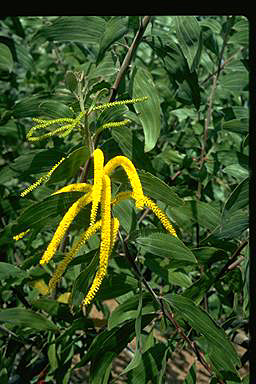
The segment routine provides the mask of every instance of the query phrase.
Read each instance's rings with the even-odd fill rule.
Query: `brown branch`
[[[126,71],[129,66],[131,61],[138,46],[141,40],[143,35],[150,20],[150,16],[144,16],[144,17],[141,22],[140,26],[130,47],[126,55],[112,87],[110,96],[109,101],[110,102],[114,101],[121,81],[124,76]]]
[[[202,352],[199,349],[195,342],[191,341],[184,331],[180,326],[175,318],[173,313],[168,309],[166,307],[162,298],[158,296],[150,286],[148,282],[145,279],[143,275],[141,275],[140,271],[134,259],[130,254],[127,244],[123,239],[121,234],[119,230],[119,237],[121,241],[123,248],[124,254],[136,275],[143,284],[148,291],[152,296],[154,300],[158,303],[165,319],[169,320],[169,321],[175,328],[177,332],[180,336],[191,348],[198,360],[210,374],[212,374],[212,370],[210,366],[205,359]],[[224,382],[219,378],[217,379],[220,384],[224,384]]]

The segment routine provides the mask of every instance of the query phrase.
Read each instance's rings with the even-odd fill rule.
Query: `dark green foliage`
[[[0,174],[1,212],[0,243],[1,251],[0,274],[0,383],[9,384],[17,377],[20,383],[37,383],[41,379],[51,383],[74,383],[77,368],[90,367],[89,382],[93,384],[114,383],[115,359],[123,351],[132,348],[132,357],[120,377],[126,383],[166,383],[166,365],[170,363],[174,351],[187,347],[208,370],[211,383],[247,383],[249,378],[240,376],[241,360],[232,341],[237,331],[247,334],[248,326],[249,247],[248,238],[249,168],[248,127],[249,115],[248,20],[243,16],[152,16],[133,53],[132,59],[117,88],[116,100],[149,96],[148,102],[126,105],[89,114],[87,123],[92,137],[104,152],[105,162],[117,155],[126,155],[137,168],[144,192],[165,211],[177,231],[178,239],[170,236],[151,212],[137,210],[133,201],[124,201],[112,210],[121,223],[121,236],[112,253],[107,275],[94,301],[85,315],[79,305],[89,287],[98,264],[99,233],[95,234],[69,265],[54,295],[44,295],[44,290],[50,279],[54,268],[77,237],[89,224],[89,208],[84,208],[71,226],[66,242],[48,266],[41,268],[38,263],[52,236],[59,220],[81,193],[75,192],[50,196],[58,188],[78,181],[90,156],[89,145],[81,140],[79,129],[64,138],[56,137],[32,143],[27,142],[26,135],[33,124],[31,117],[53,119],[78,116],[81,106],[79,92],[83,93],[85,111],[92,105],[108,102],[122,64],[137,32],[143,29],[142,18],[137,16],[67,16],[22,17],[17,16],[1,18],[0,55]],[[25,188],[51,169],[63,156],[67,157],[46,183],[22,199],[19,195]],[[123,171],[117,168],[112,177],[113,190],[127,190],[128,180]],[[97,131],[104,123],[129,119],[129,125]],[[183,384],[196,384],[198,379],[196,368],[193,363]],[[16,243],[11,237],[29,228],[31,233]],[[86,176],[91,180],[94,170],[89,162]],[[101,315],[100,319],[95,318],[95,304]],[[118,305],[113,311],[106,300]],[[129,344],[136,336],[136,344]]]

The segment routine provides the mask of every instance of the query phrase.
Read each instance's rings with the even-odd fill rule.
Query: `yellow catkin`
[[[40,259],[40,264],[44,264],[50,261],[50,260],[54,255],[60,243],[69,227],[76,216],[83,207],[91,202],[91,195],[90,193],[83,196],[79,199],[71,206],[62,219],[52,239],[41,260]]]
[[[172,235],[176,237],[177,237],[176,231],[170,222],[167,216],[152,200],[145,196],[144,199],[144,204],[153,211],[153,212],[159,219],[166,230]]]
[[[46,175],[44,175],[37,180],[36,182],[31,185],[26,189],[22,192],[21,191],[21,196],[23,197],[29,193],[33,190],[35,189],[40,185],[45,182],[50,178],[52,174],[56,169],[65,159],[65,157],[64,157],[57,163],[56,163]]]
[[[18,234],[14,236],[13,235],[13,239],[17,241],[23,238],[30,230],[30,229],[27,230]]]
[[[124,120],[116,122],[110,122],[103,124],[102,128],[110,128],[122,126],[127,124],[131,121],[127,119],[125,120]]]
[[[53,195],[65,192],[75,192],[73,191],[82,192],[91,192],[92,186],[91,184],[83,183],[73,183],[75,184],[70,184],[60,189],[53,193],[51,194]]]
[[[104,174],[103,181],[101,209],[102,222],[101,231],[100,258],[99,268],[96,274],[92,284],[86,296],[83,301],[82,305],[88,305],[92,300],[96,294],[99,289],[102,282],[106,274],[108,260],[111,249],[111,236],[112,232],[111,219],[111,185],[110,178]]]
[[[81,234],[78,240],[67,254],[63,260],[58,266],[52,277],[49,282],[49,288],[50,290],[54,290],[57,284],[60,280],[68,265],[73,259],[78,252],[79,250],[89,239],[101,226],[101,220],[99,220],[92,226],[91,226],[85,231]]]
[[[97,212],[98,206],[100,202],[101,199],[102,185],[104,170],[103,171],[104,161],[104,156],[102,151],[98,148],[94,151],[94,184],[92,190],[92,204],[90,221],[90,225],[92,225],[95,223]]]
[[[156,203],[155,203],[149,198],[145,196],[144,197],[144,205],[151,209],[153,213],[157,216],[166,230],[172,235],[176,237],[177,237],[176,231],[170,222],[166,214],[158,207]],[[135,199],[134,192],[121,192],[115,196],[116,197],[112,199],[112,205],[116,205],[122,201],[126,199],[131,197],[131,198]]]
[[[133,164],[127,157],[123,156],[117,156],[110,160],[109,160],[107,164],[105,165],[104,170],[105,174],[109,175],[116,167],[121,166],[125,171],[128,177],[133,190],[134,196],[134,198],[136,202],[136,208],[143,208],[144,204],[144,196],[141,183],[138,175],[136,169]]]
[[[31,119],[38,124],[37,125],[31,128],[27,134],[27,139],[30,141],[36,141],[44,139],[58,134],[63,137],[69,134],[80,122],[80,121],[85,114],[85,112],[80,112],[78,116],[75,118],[63,118],[46,120],[42,119],[35,118]],[[60,126],[53,131],[44,134],[39,136],[32,136],[33,132],[34,132],[39,129],[43,129],[48,127],[52,125],[60,124],[64,124],[62,123],[68,123],[70,124]]]
[[[140,102],[142,102],[148,99],[148,96],[144,96],[144,97],[129,99],[125,100],[117,101],[112,102],[103,104],[95,107],[91,110],[93,111],[98,110],[109,108],[111,108],[117,106],[125,105],[129,104],[133,103],[132,104]]]

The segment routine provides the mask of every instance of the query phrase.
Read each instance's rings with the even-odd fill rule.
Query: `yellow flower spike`
[[[101,231],[100,257],[99,267],[92,284],[84,300],[83,301],[82,305],[88,305],[92,300],[96,294],[106,274],[108,260],[111,250],[112,225],[111,224],[111,185],[110,178],[104,174],[103,181],[101,209],[102,220]],[[116,222],[115,224],[115,232],[116,230]]]
[[[110,160],[109,160],[107,164],[105,165],[104,170],[105,174],[110,174],[116,167],[121,166],[122,166],[126,173],[128,177],[134,193],[134,198],[136,202],[136,208],[138,208],[142,209],[144,205],[144,196],[141,183],[138,175],[136,169],[133,164],[127,157],[123,156],[117,156]]]
[[[53,195],[65,192],[71,192],[75,191],[82,192],[91,192],[92,188],[92,186],[91,184],[81,183],[76,183],[68,185],[67,185],[53,193],[51,194]]]
[[[109,254],[108,254],[106,259],[103,260],[100,256],[100,263],[101,263],[93,281],[93,282],[87,294],[82,303],[83,306],[89,305],[95,296],[98,291],[107,272],[108,258],[113,248],[116,241],[119,227],[119,221],[117,218],[113,218],[111,224],[111,234],[110,249]]]
[[[101,226],[101,220],[99,220],[92,226],[91,226],[85,231],[81,234],[78,240],[67,254],[63,260],[58,266],[52,277],[49,282],[49,288],[50,290],[54,290],[57,284],[60,280],[66,269],[68,265],[73,259],[78,252],[79,250],[89,239]]]
[[[115,106],[126,105],[128,104],[142,102],[148,99],[148,96],[144,96],[144,97],[130,99],[118,101],[111,102],[96,106],[97,107],[92,108],[92,111],[100,110],[102,109],[111,108]]]
[[[34,183],[27,188],[22,192],[20,193],[21,197],[23,197],[29,193],[43,183],[44,183],[47,181],[48,181],[52,174],[56,169],[65,159],[65,157],[64,157],[57,163],[56,163],[46,175],[44,175],[41,177]]]
[[[177,237],[176,231],[170,222],[166,214],[149,198],[145,196],[144,197],[144,205],[151,209],[153,213],[157,216],[166,230],[172,235],[176,237]],[[116,205],[122,201],[126,199],[132,197],[135,201],[135,197],[134,192],[120,192],[111,201],[112,205]]]
[[[17,241],[23,238],[30,230],[30,229],[27,230],[18,234],[14,236],[13,237],[14,240]]]
[[[36,141],[44,139],[58,134],[63,137],[69,134],[80,122],[80,121],[85,114],[85,112],[80,112],[78,116],[75,118],[63,118],[46,120],[42,119],[35,118],[31,119],[38,124],[37,125],[31,128],[27,134],[27,139],[30,141]],[[66,125],[62,125],[51,132],[49,132],[39,136],[33,136],[34,132],[39,129],[43,129],[53,125],[63,124],[65,123],[69,123]]]
[[[62,219],[51,241],[43,255],[42,259],[40,260],[40,264],[42,265],[49,262],[54,255],[60,243],[69,227],[76,216],[83,207],[91,202],[92,198],[90,193],[88,193],[80,198],[71,206]]]
[[[153,213],[157,216],[166,230],[172,235],[176,237],[177,237],[176,231],[170,222],[167,216],[152,200],[145,196],[144,198],[144,202],[147,207],[151,209]]]
[[[109,122],[102,125],[102,127],[103,129],[108,128],[110,128],[122,126],[127,124],[131,121],[127,119],[124,120],[115,122]]]
[[[111,185],[110,178],[106,175],[104,175],[103,180],[102,197],[101,206],[102,228],[101,233],[100,256],[100,266],[104,264],[108,258],[110,250],[111,242]]]
[[[98,206],[101,200],[102,184],[104,172],[103,168],[104,164],[104,156],[102,151],[98,148],[94,151],[93,155],[94,157],[94,184],[92,188],[92,204],[90,221],[90,225],[92,225],[95,223],[97,212]]]

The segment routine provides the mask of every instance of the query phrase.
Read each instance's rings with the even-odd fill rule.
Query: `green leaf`
[[[232,120],[231,120],[223,122],[222,127],[223,129],[228,131],[233,132],[244,135],[248,134],[249,124],[248,119],[234,119]]]
[[[140,235],[136,238],[136,242],[141,248],[144,253],[148,252],[152,254],[163,258],[165,257],[169,259],[173,267],[185,265],[192,265],[197,263],[196,259],[192,252],[187,248],[181,240],[169,234],[163,233],[153,233],[147,236]]]
[[[168,302],[174,310],[178,314],[185,320],[187,321],[192,328],[201,334],[206,338],[209,343],[209,349],[212,346],[221,354],[223,355],[224,359],[230,370],[236,373],[236,367],[240,365],[240,360],[234,348],[228,339],[223,329],[219,327],[206,311],[195,305],[193,301],[183,296],[172,293],[165,296],[164,299],[168,301]]]
[[[219,261],[224,259],[228,259],[228,255],[227,255],[226,251],[223,250],[218,248],[212,247],[199,247],[201,248],[192,249],[192,250],[200,264],[211,264]]]
[[[195,362],[191,367],[187,375],[183,384],[196,384],[196,367]]]
[[[168,348],[164,343],[157,343],[143,353],[142,357],[141,362],[133,371],[129,373],[128,378],[128,382],[132,384],[148,383],[157,384],[161,384],[163,376],[166,363]]]
[[[98,256],[98,252],[94,253],[94,250],[93,252],[94,256],[91,261],[86,268],[83,269],[78,276],[73,284],[72,293],[72,304],[75,305],[80,305],[86,294],[89,289],[90,285],[92,282],[95,272],[97,268],[99,258]]]
[[[99,48],[100,41],[105,31],[106,22],[103,17],[95,16],[62,16],[53,21],[51,25],[43,27],[39,31],[34,37],[34,42],[37,43],[41,40],[46,41],[65,41],[78,42],[83,43],[89,45],[93,45]]]
[[[42,201],[31,205],[23,211],[17,221],[17,233],[21,232],[25,230],[34,226],[40,226],[49,225],[52,219],[54,222],[56,218],[59,215],[63,216],[68,209],[78,198],[82,196],[82,192],[69,192],[55,195],[48,197]]]
[[[110,46],[112,44],[116,41],[123,37],[123,35],[127,32],[128,28],[128,21],[127,17],[119,16],[115,16],[108,20],[106,24],[104,33],[100,42],[100,46],[97,61],[99,62],[103,56],[105,52]]]
[[[145,140],[145,145],[144,149],[146,153],[151,150],[155,147],[160,134],[160,102],[159,97],[152,78],[150,73],[146,69],[142,68],[137,68],[135,67],[133,71],[133,89],[132,93],[134,98],[146,96],[150,98],[144,102],[134,104],[134,108],[139,115],[140,120],[143,128]]]
[[[108,321],[108,329],[110,330],[115,327],[120,325],[125,322],[136,318],[138,311],[139,298],[139,294],[135,294],[119,305],[111,314]],[[144,293],[142,297],[142,314],[150,314],[154,313],[158,309],[158,305],[152,300],[152,296],[148,293]]]
[[[0,70],[7,71],[11,72],[13,69],[13,65],[14,65],[13,61],[12,54],[8,46],[2,43],[0,43]]]
[[[57,168],[53,173],[51,177],[47,183],[47,185],[49,185],[53,183],[57,183],[61,181],[66,180],[66,181],[72,178],[80,173],[80,167],[83,167],[90,156],[90,152],[88,147],[86,146],[82,146],[70,153],[67,157]]]
[[[227,212],[231,213],[235,212],[238,210],[243,208],[248,207],[249,203],[249,177],[245,179],[232,191],[225,204],[223,212],[224,216]]]
[[[17,102],[14,106],[13,110],[13,114],[15,118],[19,118],[30,117],[30,118],[35,117],[39,115],[39,105],[42,100],[43,100],[43,96],[41,95],[31,95],[22,98],[19,100]]]
[[[145,260],[144,264],[154,273],[155,273],[163,278],[166,283],[173,285],[175,285],[186,288],[190,286],[192,283],[191,279],[186,272],[184,272],[171,268],[171,263],[167,262],[164,260],[160,258],[154,257],[153,259],[151,254],[146,254],[145,256]]]
[[[6,280],[10,278],[14,278],[17,279],[22,278],[27,276],[27,273],[16,266],[5,262],[0,262],[0,280],[2,281]]]
[[[105,360],[107,357],[109,365],[115,356],[116,357],[123,349],[133,338],[135,335],[135,319],[132,320],[128,320],[125,324],[120,327],[116,327],[109,330],[105,330],[95,337],[92,342],[86,354],[77,365],[76,367],[81,367],[85,365],[88,361],[92,361],[94,365],[91,372],[92,376],[98,375],[101,370]],[[150,314],[142,316],[142,323],[141,325],[142,329],[151,322],[155,315]],[[99,356],[102,358],[99,361]]]
[[[52,167],[65,155],[57,149],[49,149],[45,150],[41,149],[39,150],[32,150],[17,157],[14,162],[10,164],[10,168],[17,172],[22,173],[22,177],[24,177],[35,174],[41,174],[49,172]]]
[[[51,119],[62,118],[66,117],[70,118],[74,117],[74,115],[70,108],[66,105],[56,100],[45,100],[40,103],[38,107],[39,107],[38,112],[41,115]]]
[[[196,57],[200,49],[200,26],[195,16],[175,16],[174,19],[176,30],[176,35],[182,51],[187,60],[189,67],[192,72],[198,63],[198,58],[196,64],[195,61]]]
[[[0,311],[0,322],[8,322],[12,324],[23,328],[27,327],[39,331],[45,331],[45,330],[57,332],[58,331],[58,327],[44,316],[27,309],[21,308],[10,308],[8,309],[4,309]]]
[[[121,375],[126,374],[137,367],[140,364],[142,356],[141,351],[141,327],[142,307],[143,303],[142,296],[142,292],[141,281],[140,283],[140,289],[138,306],[136,315],[135,326],[136,347],[135,353],[132,359],[126,367],[122,372]]]
[[[124,229],[126,233],[130,233],[133,224],[136,220],[136,216],[134,208],[134,202],[130,200],[121,201],[118,205],[113,207],[113,211],[114,217],[117,217],[119,221],[122,228]]]
[[[168,186],[167,184],[157,177],[153,175],[148,172],[138,170],[138,172],[142,185],[144,193],[148,196],[156,200],[159,200],[171,207],[183,206],[184,204],[182,199],[174,192],[174,188]]]
[[[97,295],[97,299],[101,301],[116,298],[128,292],[133,292],[137,286],[137,281],[135,278],[124,273],[116,273],[112,271],[104,280],[102,284],[101,288],[98,294]]]

